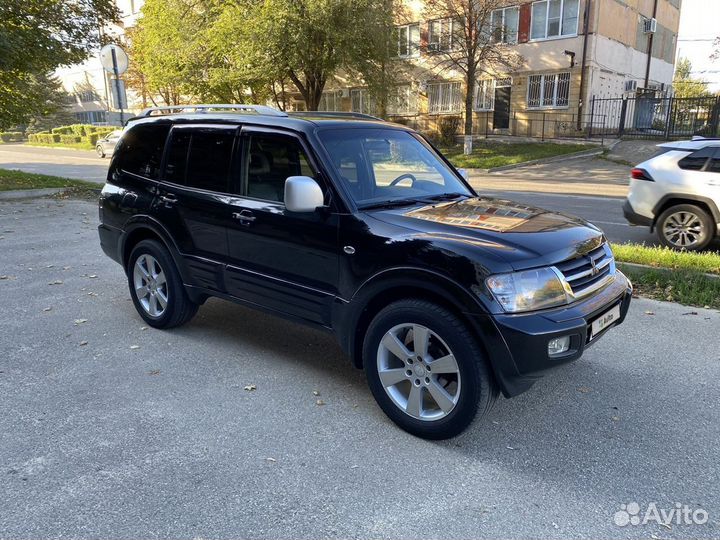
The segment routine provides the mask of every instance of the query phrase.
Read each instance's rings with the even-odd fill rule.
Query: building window
[[[376,106],[374,98],[369,93],[368,89],[352,89],[350,93],[351,101],[351,111],[366,114],[374,115],[376,111]]]
[[[569,99],[570,77],[570,72],[565,73],[542,75],[533,75],[528,78],[528,108],[563,108],[568,106]]]
[[[531,39],[543,39],[561,36],[571,36],[577,34],[579,5],[579,0],[541,0],[533,3],[532,8]]]
[[[83,112],[78,112],[74,113],[76,118],[79,123],[88,124],[94,124],[107,123],[107,111],[85,111]]]
[[[430,21],[428,25],[428,51],[449,51],[462,41],[464,21],[462,19],[447,18]]]
[[[508,8],[494,10],[491,14],[491,25],[492,31],[491,38],[492,42],[497,43],[515,44],[517,42],[519,19],[519,7],[510,7]]]
[[[490,111],[494,110],[494,95],[495,81],[489,79],[485,80],[481,80],[477,81],[476,86],[474,108],[477,111]]]
[[[397,46],[396,54],[400,57],[414,57],[419,55],[420,39],[420,29],[419,24],[411,24],[400,26],[396,28]]]
[[[389,97],[387,110],[389,115],[408,115],[417,113],[417,93],[413,91],[410,84],[396,86]]]
[[[462,108],[461,84],[458,82],[444,82],[440,83],[431,83],[427,85],[427,90],[429,105],[429,114],[453,113],[460,112]]]
[[[76,91],[76,94],[79,100],[84,103],[91,102],[99,100],[99,96],[95,90],[91,89],[84,90]]]
[[[341,91],[326,91],[328,92],[323,92],[320,101],[318,105],[318,111],[330,111],[334,112],[338,111],[342,111],[342,95]]]

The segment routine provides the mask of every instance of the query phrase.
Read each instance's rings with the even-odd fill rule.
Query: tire
[[[660,243],[664,246],[678,250],[697,251],[705,249],[713,239],[714,233],[713,219],[703,208],[690,204],[679,204],[666,209],[659,217],[657,221],[657,233]]]
[[[377,314],[368,327],[363,344],[363,362],[369,386],[379,406],[389,418],[405,431],[425,439],[447,439],[460,433],[470,425],[476,416],[483,417],[496,401],[498,393],[479,343],[463,322],[445,308],[426,300],[408,299],[391,303]],[[416,342],[420,350],[425,342],[427,354],[415,355]],[[388,336],[395,336],[406,349],[397,349],[397,342]],[[433,361],[444,360],[432,371]],[[448,360],[450,354],[455,362]]]
[[[95,149],[98,156],[98,157],[103,158],[105,157],[105,153],[102,147],[103,146],[97,145]]]
[[[126,271],[131,297],[136,309],[145,322],[152,327],[164,329],[180,326],[189,321],[197,313],[198,305],[190,300],[185,290],[179,273],[170,254],[165,246],[156,240],[143,240],[134,247],[128,260]]]

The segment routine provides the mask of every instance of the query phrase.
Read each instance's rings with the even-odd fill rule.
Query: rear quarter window
[[[714,154],[716,147],[710,146],[695,151],[680,160],[678,164],[681,169],[688,170],[695,170],[697,171],[702,169],[709,158]]]
[[[130,128],[121,139],[115,158],[115,167],[123,171],[155,180],[159,179],[162,158],[165,142],[170,128],[170,124],[146,124]]]

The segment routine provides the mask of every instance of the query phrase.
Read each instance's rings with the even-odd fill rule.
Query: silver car
[[[114,130],[105,137],[98,140],[95,147],[97,155],[101,158],[112,155],[113,152],[121,134],[122,134],[122,130]]]

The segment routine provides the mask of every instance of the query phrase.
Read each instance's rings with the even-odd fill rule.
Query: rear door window
[[[120,170],[155,180],[159,178],[162,157],[165,144],[170,128],[170,124],[141,124],[129,129],[122,138],[120,146],[115,158],[117,166]]]
[[[720,173],[720,147],[717,147],[713,156],[711,160],[706,169],[709,172]]]
[[[717,147],[711,146],[697,150],[679,161],[678,164],[681,169],[688,170],[698,171],[702,169],[709,158],[712,157]]]
[[[165,169],[165,180],[174,183],[189,187],[211,191],[227,193],[235,138],[236,127],[227,128],[219,127],[186,127],[173,129],[170,139],[170,145],[167,153]]]

